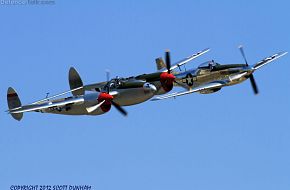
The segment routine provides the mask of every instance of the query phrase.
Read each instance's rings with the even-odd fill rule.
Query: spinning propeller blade
[[[111,101],[112,105],[122,114],[125,116],[127,116],[128,113],[123,109],[120,105],[113,101]]]
[[[253,74],[252,75],[251,73],[250,78],[251,85],[255,94],[258,94],[258,88],[255,81]],[[242,55],[244,59],[246,66],[248,66],[248,63],[244,52],[242,44],[241,46],[240,44],[239,48]]]
[[[239,49],[243,57],[246,64],[247,67],[248,65],[248,63],[244,52],[242,44],[241,46],[240,44]]]
[[[258,90],[254,77],[252,73],[250,76],[250,79],[251,83],[254,93],[257,94],[258,94]]]
[[[87,112],[90,113],[91,113],[98,109],[105,101],[104,99],[103,101],[96,105],[86,108]]]
[[[97,100],[98,100],[98,102],[97,104],[90,107],[87,107],[86,109],[88,113],[91,113],[95,111],[99,108],[104,104],[107,106],[113,105],[119,112],[125,116],[127,116],[127,113],[120,105],[113,101],[114,97],[110,94],[105,92],[101,92]],[[110,110],[110,106],[107,111],[103,110],[105,112],[109,111]]]
[[[165,58],[167,70],[167,73],[170,74],[171,70],[170,71],[171,66],[170,51],[168,50],[166,50],[165,54]]]

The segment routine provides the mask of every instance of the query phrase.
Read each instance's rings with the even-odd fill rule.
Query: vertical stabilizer
[[[162,58],[160,57],[155,59],[157,68],[157,70],[160,70],[166,68],[166,66]]]
[[[72,90],[83,86],[83,83],[81,79],[79,74],[78,73],[75,68],[71,67],[69,71],[69,81],[70,89]],[[72,92],[72,94],[75,96],[84,95],[84,89],[82,88],[80,89]]]
[[[9,110],[11,110],[21,107],[21,102],[16,91],[11,87],[9,87],[7,93],[7,99]],[[12,117],[17,120],[20,121],[22,119],[23,115],[23,113],[11,113]]]

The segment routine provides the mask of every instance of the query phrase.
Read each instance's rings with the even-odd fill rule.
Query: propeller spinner
[[[175,83],[175,78],[176,78],[171,72],[171,66],[170,51],[168,50],[166,50],[165,55],[165,60],[166,64],[167,72],[164,72],[160,74],[160,81],[164,90],[168,92],[172,90],[173,86],[174,81]]]
[[[99,96],[98,97],[98,104],[95,105],[90,107],[86,108],[89,114],[93,112],[99,108],[101,108],[103,112],[107,112],[111,109],[111,105],[113,105],[122,115],[127,116],[128,112],[123,109],[120,105],[113,101],[114,97],[110,94],[110,71],[108,70],[106,70],[106,74],[107,82],[105,89],[105,92],[101,92]]]

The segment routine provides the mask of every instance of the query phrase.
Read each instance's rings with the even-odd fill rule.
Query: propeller
[[[165,59],[167,71],[168,74],[172,73],[171,72],[171,68],[170,70],[171,66],[170,51],[168,50],[166,50],[165,55]]]
[[[240,44],[239,48],[243,58],[244,58],[244,60],[246,64],[247,67],[248,65],[248,63],[244,52],[242,44],[241,46]]]
[[[113,101],[111,101],[112,105],[122,114],[125,116],[129,115],[128,114],[127,111],[123,109],[120,105]]]
[[[160,74],[160,81],[164,90],[168,92],[172,90],[173,86],[173,82],[177,82],[175,80],[176,77],[171,73],[171,66],[170,51],[168,50],[166,50],[165,55],[165,60],[167,71],[168,72],[164,72]]]
[[[98,97],[98,104],[95,105],[87,108],[85,109],[89,112],[87,113],[91,113],[93,112],[99,108],[101,108],[104,112],[108,112],[110,109],[112,104],[122,115],[127,116],[128,113],[123,109],[120,105],[113,101],[114,97],[111,95],[110,94],[110,71],[108,70],[106,70],[106,76],[107,82],[105,92],[101,92],[99,96]]]
[[[258,94],[259,93],[258,90],[255,80],[253,74],[250,75],[250,80],[255,94]]]
[[[93,106],[86,108],[89,114],[93,112],[99,108],[103,109],[102,110],[102,111],[107,112],[110,110],[112,104],[122,115],[127,116],[128,113],[123,109],[120,105],[113,101],[114,97],[111,95],[105,92],[101,92],[98,98],[98,101],[99,103]]]
[[[255,94],[258,94],[259,93],[258,88],[255,81],[253,74],[249,74],[251,75],[249,76],[252,87]],[[241,46],[240,44],[239,49],[244,59],[246,66],[249,66],[244,52],[242,44]]]
[[[95,105],[90,107],[86,108],[87,112],[90,113],[94,111],[100,107],[105,101],[104,99],[103,101],[98,104]]]

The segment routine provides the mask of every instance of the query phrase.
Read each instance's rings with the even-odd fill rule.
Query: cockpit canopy
[[[147,82],[143,80],[136,80],[134,77],[124,78],[117,77],[112,79],[107,83],[105,88],[108,88],[108,85],[110,89],[125,88],[136,88],[143,87],[143,85]]]
[[[118,77],[111,79],[108,83],[110,86],[110,88],[117,88],[122,84],[125,79],[123,78]]]
[[[203,63],[198,66],[199,69],[211,69],[216,66],[217,66],[221,64],[215,62],[212,60],[213,61],[208,61]]]

